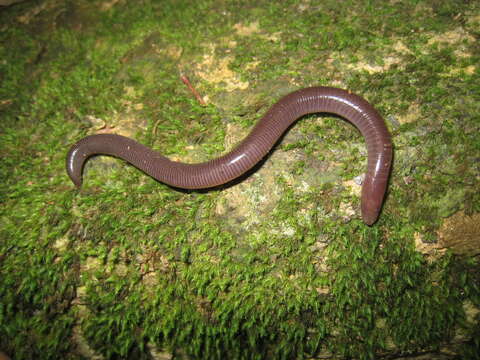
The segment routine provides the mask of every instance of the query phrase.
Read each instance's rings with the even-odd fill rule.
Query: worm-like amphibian
[[[190,164],[172,161],[149,148],[129,138],[112,134],[100,134],[85,137],[71,147],[66,160],[67,172],[74,184],[79,188],[82,183],[82,170],[86,159],[95,154],[111,155],[123,159],[157,180],[175,187],[187,189],[200,189],[214,187],[228,182],[242,175],[260,161],[269,151],[291,124],[304,115],[314,113],[331,113],[343,117],[358,128],[366,140],[368,155],[368,166],[362,189],[361,207],[363,221],[370,226],[377,220],[383,201],[387,186],[392,160],[392,148],[391,137],[380,114],[364,99],[347,91],[330,87],[312,87],[299,90],[285,96],[271,107],[256,125],[248,136],[235,148],[224,156],[202,163]]]

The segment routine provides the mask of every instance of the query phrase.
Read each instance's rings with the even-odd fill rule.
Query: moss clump
[[[187,358],[236,359],[337,357],[370,359],[436,352],[445,346],[459,356],[473,359],[479,351],[478,317],[470,316],[480,305],[478,258],[448,253],[425,257],[414,248],[414,238],[434,243],[445,238],[444,225],[459,230],[458,209],[475,218],[480,209],[478,152],[479,94],[478,3],[443,1],[366,2],[350,0],[338,7],[338,1],[248,1],[240,3],[212,0],[192,1],[166,1],[141,2],[26,2],[0,11],[0,223],[0,349],[19,359],[83,358],[98,355],[111,359],[148,359],[154,349]],[[345,87],[367,98],[383,114],[394,137],[395,159],[389,193],[379,222],[371,229],[359,222],[359,197],[350,184],[364,172],[366,156],[363,139],[352,126],[328,115],[306,117],[298,122],[256,172],[227,188],[199,192],[181,191],[162,185],[115,158],[106,165],[103,156],[89,161],[84,188],[75,190],[63,170],[67,147],[85,135],[106,129],[93,128],[91,118],[181,161],[198,161],[213,158],[230,148],[278,98],[293,89],[314,85]],[[210,105],[200,107],[179,78],[180,72],[186,73]]]

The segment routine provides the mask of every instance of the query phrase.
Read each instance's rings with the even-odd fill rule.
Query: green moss
[[[444,218],[463,208],[466,213],[480,212],[478,171],[480,98],[477,13],[479,4],[453,1],[345,2],[253,1],[240,2],[210,1],[151,1],[108,4],[88,1],[48,5],[35,15],[42,2],[27,2],[0,12],[0,203],[0,349],[21,358],[82,358],[79,342],[106,358],[147,359],[152,346],[180,357],[221,359],[308,358],[319,355],[366,359],[430,351],[449,345],[461,329],[466,343],[455,350],[466,358],[478,353],[478,318],[468,324],[463,306],[466,301],[480,308],[478,260],[445,255],[428,259],[414,248],[414,238],[434,243]],[[266,185],[270,193],[262,194],[254,175],[232,187],[199,192],[181,191],[162,185],[119,160],[92,159],[88,164],[84,187],[75,191],[64,171],[65,154],[70,145],[94,129],[88,119],[94,116],[117,128],[135,118],[131,136],[165,154],[197,162],[213,158],[228,150],[224,140],[235,126],[248,130],[273,102],[293,89],[313,85],[338,85],[365,96],[385,117],[394,139],[395,159],[388,197],[379,222],[370,229],[359,221],[359,198],[341,185],[364,172],[366,156],[363,139],[351,125],[332,116],[308,116],[297,123],[274,152],[294,159]],[[225,58],[231,81],[248,82],[249,88],[226,92],[226,84],[199,74],[216,71]],[[210,96],[209,106],[200,106],[179,79],[180,70],[188,75],[201,94]],[[263,205],[261,198],[279,192],[278,202]],[[256,207],[248,213],[241,213],[241,204],[252,200]],[[262,166],[267,169],[276,159],[273,154]],[[251,34],[237,30],[251,26]],[[228,209],[220,216],[220,205]]]

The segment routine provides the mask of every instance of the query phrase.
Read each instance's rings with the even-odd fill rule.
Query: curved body
[[[112,134],[103,134],[88,136],[73,145],[67,156],[67,172],[76,186],[80,188],[82,181],[82,169],[87,158],[96,154],[110,155],[123,159],[159,181],[175,187],[187,189],[199,189],[217,186],[228,182],[238,177],[250,169],[262,159],[291,124],[304,115],[321,112],[336,114],[346,119],[358,128],[366,140],[368,155],[367,171],[362,190],[362,219],[368,225],[375,223],[381,209],[387,186],[392,160],[392,145],[390,135],[381,116],[367,101],[360,97],[344,90],[328,87],[313,87],[299,90],[287,95],[273,105],[259,121],[247,137],[235,149],[220,157],[203,163],[189,164],[172,161],[149,148],[129,138]]]

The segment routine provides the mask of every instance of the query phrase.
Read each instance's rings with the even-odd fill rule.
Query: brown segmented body
[[[225,155],[203,163],[189,164],[172,161],[149,148],[129,138],[112,134],[103,134],[88,136],[73,145],[67,156],[67,172],[76,186],[80,187],[82,183],[82,171],[85,161],[91,156],[97,154],[111,155],[123,159],[159,181],[175,187],[187,189],[200,189],[214,187],[228,182],[240,176],[250,169],[263,158],[292,123],[304,115],[314,113],[331,113],[341,116],[356,126],[365,138],[367,146],[368,156],[367,172],[363,183],[361,205],[363,221],[370,226],[376,221],[380,212],[387,187],[392,160],[392,145],[390,135],[381,116],[368,102],[359,96],[344,90],[328,87],[312,87],[299,90],[289,94],[273,105],[256,125],[248,136],[234,149]]]

